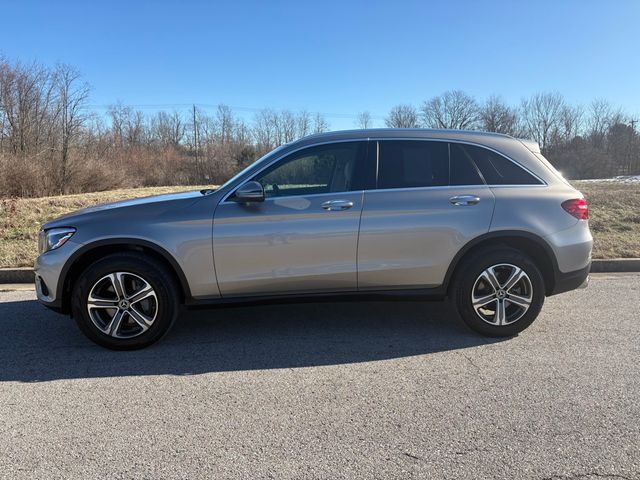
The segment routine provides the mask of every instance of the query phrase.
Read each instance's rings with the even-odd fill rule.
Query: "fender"
[[[496,230],[481,235],[471,240],[462,247],[454,257],[447,270],[443,284],[447,291],[450,281],[459,262],[469,251],[478,245],[486,241],[496,241],[502,238],[523,238],[534,242],[543,249],[551,263],[553,273],[554,283],[557,279],[560,272],[556,257],[551,247],[546,240],[539,236],[528,231],[516,230]]]
[[[133,247],[142,247],[153,251],[169,263],[179,280],[185,299],[191,299],[191,294],[189,284],[183,271],[176,259],[164,248],[152,242],[137,238],[118,237],[99,240],[86,244],[81,247],[71,255],[64,265],[61,271],[56,289],[56,299],[62,299],[69,272],[80,258],[94,249],[107,246],[124,244]]]

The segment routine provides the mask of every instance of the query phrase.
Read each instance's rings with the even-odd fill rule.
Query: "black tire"
[[[175,321],[180,311],[180,301],[177,285],[172,274],[164,265],[153,258],[138,252],[124,252],[106,256],[96,261],[84,270],[75,283],[72,294],[71,305],[73,316],[81,331],[91,340],[101,346],[115,350],[133,350],[143,348],[160,340],[169,330]],[[116,338],[101,331],[94,323],[88,311],[87,304],[89,294],[94,285],[107,275],[120,271],[132,273],[145,281],[153,288],[155,295],[153,302],[155,318],[147,330],[132,338]]]
[[[475,331],[483,335],[493,337],[507,337],[516,335],[531,325],[538,315],[543,305],[545,296],[545,286],[543,277],[533,260],[528,256],[518,250],[505,246],[483,248],[466,257],[457,267],[452,286],[451,297],[454,305],[465,324]],[[521,317],[509,324],[503,325],[493,325],[482,319],[473,307],[472,296],[473,289],[477,279],[488,268],[500,264],[510,264],[522,269],[528,275],[532,289],[532,298],[528,309]]]

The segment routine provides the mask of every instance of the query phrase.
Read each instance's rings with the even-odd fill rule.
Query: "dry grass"
[[[78,209],[97,204],[132,198],[205,188],[211,188],[200,186],[172,186],[168,187],[159,187],[124,189],[72,195],[35,198],[10,198],[0,199],[0,267],[13,267],[32,266],[37,255],[37,234],[41,225],[49,220]]]
[[[640,258],[640,182],[631,183],[575,181],[574,186],[584,194],[589,204],[590,214],[590,225],[594,239],[593,258]]]
[[[96,204],[131,198],[195,189],[204,187],[174,186],[115,190],[102,192],[63,196],[23,199],[0,199],[0,267],[9,267],[32,266],[37,253],[36,238],[40,225],[53,218],[80,208]],[[589,201],[591,218],[590,223],[595,239],[594,258],[640,257],[640,183],[588,182],[574,182],[576,187],[582,191]]]

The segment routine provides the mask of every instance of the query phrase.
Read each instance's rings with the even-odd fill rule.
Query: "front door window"
[[[267,198],[273,197],[308,195],[350,191],[352,186],[352,179],[358,156],[358,149],[362,146],[362,142],[343,142],[324,146],[312,147],[293,154],[287,158],[258,175],[255,180],[262,184]]]

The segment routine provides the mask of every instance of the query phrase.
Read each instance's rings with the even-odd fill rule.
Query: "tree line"
[[[300,111],[262,109],[249,121],[237,116],[229,106],[219,104],[211,114],[195,105],[187,111],[157,111],[150,115],[124,104],[115,104],[99,115],[89,104],[90,87],[73,67],[66,65],[47,66],[12,62],[0,57],[0,196],[39,196],[141,186],[221,183],[271,149],[309,134],[330,130],[330,126],[323,114]],[[482,103],[462,91],[454,90],[431,98],[417,106],[402,104],[392,108],[384,120],[385,126],[400,128],[426,127],[432,128],[473,129],[503,133],[537,141],[548,159],[570,178],[591,178],[640,173],[640,136],[636,133],[633,119],[604,100],[596,100],[587,106],[570,105],[559,93],[539,93],[512,107],[495,95]],[[360,112],[354,122],[357,128],[376,127],[371,113]]]
[[[640,174],[640,137],[635,127],[638,121],[604,99],[596,99],[588,105],[570,105],[559,92],[539,93],[524,99],[516,106],[509,105],[498,96],[492,96],[482,103],[463,91],[453,90],[426,100],[418,107],[407,104],[395,105],[385,119],[386,126],[396,128],[435,128],[477,130],[500,133],[536,141],[549,161],[569,179],[604,178],[619,175],[631,175]],[[365,125],[370,117],[365,115],[358,118],[360,126]]]

